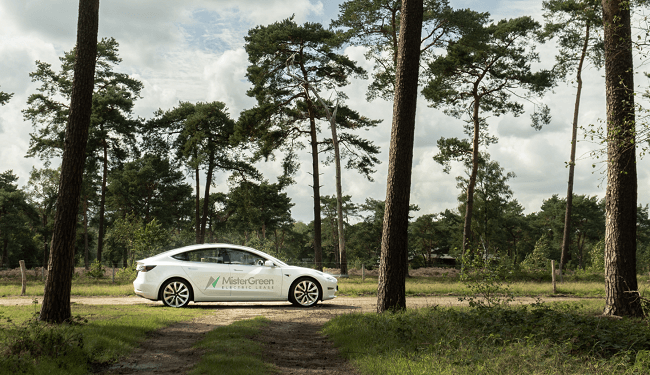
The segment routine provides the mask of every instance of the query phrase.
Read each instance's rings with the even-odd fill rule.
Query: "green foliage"
[[[468,301],[471,307],[488,308],[506,305],[514,300],[514,296],[511,291],[508,282],[508,278],[511,267],[495,258],[487,258],[488,254],[479,250],[473,251],[467,250],[462,258],[462,268],[461,279],[469,290],[470,295],[458,299],[462,301]]]
[[[95,260],[90,264],[90,268],[88,272],[86,272],[86,275],[90,277],[97,278],[103,278],[105,274],[103,273],[105,272],[104,268],[101,263],[97,260]]]
[[[152,256],[161,252],[164,247],[170,242],[170,236],[168,231],[163,229],[161,224],[154,218],[148,223],[142,226],[137,230],[135,231],[132,252],[133,260],[140,259]]]
[[[540,39],[545,40],[555,39],[559,47],[554,71],[558,76],[564,78],[577,71],[581,55],[577,52],[584,48],[586,43],[585,58],[597,69],[602,67],[604,60],[604,43],[602,37],[602,6],[600,1],[594,0],[549,0],[543,2],[544,16],[546,23],[540,35]]]
[[[223,327],[218,327],[207,334],[205,338],[194,346],[207,351],[189,373],[194,374],[203,374],[212,373],[215,369],[219,369],[219,373],[224,375],[237,374],[245,375],[250,374],[261,374],[274,372],[272,366],[264,362],[261,354],[263,349],[260,343],[250,339],[258,334],[260,329],[269,324],[269,320],[263,317],[257,317],[253,319],[238,321]]]
[[[0,91],[0,105],[2,105],[2,106],[6,105],[11,98],[14,94],[12,93],[7,93]]]
[[[461,224],[460,215],[449,210],[440,213],[424,215],[419,217],[409,225],[409,245],[414,256],[422,259],[422,266],[427,267],[431,267],[439,256],[451,253],[455,244],[459,242],[458,235]]]
[[[132,264],[131,266],[120,268],[116,271],[115,276],[115,278],[122,281],[133,282],[137,277],[137,271],[135,268],[135,264]]]
[[[550,263],[550,258],[552,251],[547,234],[543,234],[536,243],[535,247],[532,252],[528,254],[524,260],[520,265],[523,269],[528,270],[536,270],[548,268]]]
[[[617,320],[598,317],[575,305],[551,305],[535,304],[530,306],[499,307],[490,309],[433,307],[388,314],[347,314],[336,317],[325,324],[324,331],[346,357],[350,358],[364,373],[398,374],[411,373],[442,374],[517,374],[578,373],[583,374],[642,373],[647,372],[647,352],[650,348],[650,331],[643,321],[627,319]]]
[[[590,271],[595,272],[604,273],[605,269],[604,262],[604,256],[605,244],[604,240],[601,240],[592,247],[589,254],[591,259],[591,265],[589,268]]]
[[[114,170],[108,178],[108,193],[106,203],[108,213],[116,218],[124,218],[128,215],[134,215],[147,224],[155,219],[165,228],[182,228],[183,223],[187,223],[191,217],[192,189],[185,181],[185,176],[167,159],[158,157],[152,154],[148,154],[139,159],[123,164],[121,168]]]
[[[5,357],[0,359],[2,365],[19,366],[32,374],[88,374],[90,363],[99,364],[110,364],[129,354],[147,338],[147,334],[175,323],[192,319],[206,314],[206,310],[196,309],[178,309],[161,314],[159,310],[150,306],[125,306],[79,305],[75,304],[71,307],[76,320],[74,324],[48,325],[29,318],[35,314],[33,306],[3,306],[0,311],[16,324],[6,323],[6,319],[0,319],[0,351],[7,351],[7,346],[2,344],[16,341],[36,354],[28,354]],[[2,366],[0,373],[17,373],[12,368]],[[51,358],[48,353],[56,355]]]
[[[109,257],[114,264],[123,259],[127,260],[129,265],[133,267],[136,260],[152,256],[159,253],[168,246],[171,241],[170,232],[162,228],[162,226],[155,218],[145,224],[135,214],[130,214],[123,218],[116,220],[107,234],[107,248]]]
[[[39,321],[36,312],[32,318],[21,323],[15,324],[11,318],[6,318],[0,312],[0,325],[11,327],[3,329],[5,334],[0,334],[0,366],[2,373],[40,373],[49,372],[53,370],[57,373],[85,374],[87,370],[85,365],[88,361],[88,356],[84,348],[84,335],[80,332],[78,325],[88,321],[78,316],[74,317],[73,321],[59,325],[52,325]],[[6,323],[2,324],[3,319]]]
[[[375,63],[372,76],[373,79],[368,88],[367,99],[371,100],[380,97],[391,102],[394,92],[395,72],[400,26],[401,0],[347,0],[339,5],[339,18],[332,21],[331,26],[337,30],[342,38],[351,44],[365,47],[366,52],[365,58]],[[452,9],[447,0],[425,0],[423,6],[422,39],[420,49],[420,60],[425,64],[433,58],[435,49],[444,48],[461,36],[472,32],[480,20],[488,19],[488,14],[475,12],[469,9]]]
[[[35,263],[37,260],[35,256],[38,252],[35,234],[32,230],[33,227],[38,226],[39,222],[38,212],[30,203],[27,195],[23,190],[19,189],[17,184],[18,178],[11,170],[0,172],[0,242],[2,245],[0,253],[0,265],[5,266],[17,266],[18,260],[22,259],[29,263]]]
[[[227,217],[229,228],[241,233],[249,233],[256,232],[259,237],[265,238],[267,233],[289,226],[293,223],[290,210],[294,206],[284,189],[284,185],[277,183],[271,184],[266,181],[259,184],[248,181],[243,181],[237,185],[232,187],[228,194],[221,217]]]
[[[342,103],[346,96],[337,89],[349,84],[349,77],[365,77],[366,72],[347,56],[336,52],[343,46],[343,41],[335,32],[325,29],[317,23],[296,24],[292,17],[266,26],[258,26],[250,30],[245,39],[250,65],[247,69],[247,77],[253,86],[246,94],[257,99],[257,106],[241,113],[237,126],[236,139],[255,139],[257,143],[257,154],[268,158],[279,149],[289,156],[298,148],[304,148],[303,137],[308,138],[311,145],[327,156],[333,152],[332,139],[317,140],[317,135],[320,131],[320,123],[329,124],[324,109],[319,106],[309,92],[296,82],[296,76],[317,92],[336,91],[340,100],[336,114],[336,120],[342,159],[347,159],[346,167],[357,170],[367,178],[371,178],[375,165],[379,163],[377,146],[355,134],[360,129],[374,128],[380,121],[370,119],[351,109]],[[289,69],[295,69],[299,74],[289,74]],[[313,155],[314,160],[318,161],[318,155]],[[332,162],[330,156],[325,162]]]
[[[95,163],[102,159],[104,147],[110,149],[112,156],[118,159],[123,159],[127,148],[134,152],[136,148],[135,132],[140,123],[131,117],[133,107],[143,87],[141,82],[123,73],[117,73],[113,70],[122,61],[118,55],[118,42],[113,38],[103,38],[97,44],[97,55],[95,73],[95,86],[93,92],[93,105],[89,132],[88,147],[90,155],[86,164]],[[27,153],[28,157],[38,156],[45,160],[62,155],[64,134],[68,115],[76,52],[75,48],[59,58],[61,62],[61,72],[55,72],[49,63],[36,61],[36,71],[29,74],[33,82],[39,82],[38,93],[30,95],[27,102],[28,108],[23,111],[24,119],[31,121],[36,131],[31,134],[30,146]]]

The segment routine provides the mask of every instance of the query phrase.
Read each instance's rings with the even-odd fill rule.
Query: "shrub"
[[[86,274],[87,276],[95,278],[103,278],[104,276],[104,268],[101,263],[97,260],[94,260],[91,264],[89,269]]]
[[[4,328],[5,332],[4,342],[0,346],[0,368],[8,373],[35,373],[37,363],[40,369],[51,367],[56,368],[65,373],[69,370],[79,370],[79,363],[88,363],[88,356],[84,349],[84,335],[75,327],[86,322],[79,317],[74,318],[71,322],[58,325],[52,325],[38,320],[36,312],[32,318],[19,325],[13,323],[11,319],[0,316],[0,320],[4,320],[9,324],[10,328]]]

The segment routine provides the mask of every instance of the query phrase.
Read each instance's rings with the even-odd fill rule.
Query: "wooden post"
[[[365,280],[365,266],[366,265],[362,264],[362,284]]]
[[[26,271],[25,264],[24,260],[20,260],[19,263],[21,271],[22,284],[21,295],[22,296],[24,296],[26,292]]]
[[[551,260],[552,279],[553,289],[553,294],[557,293],[556,292],[556,280],[555,273],[554,260]]]
[[[114,281],[115,279],[115,265],[113,265],[112,270],[112,283],[116,282]]]

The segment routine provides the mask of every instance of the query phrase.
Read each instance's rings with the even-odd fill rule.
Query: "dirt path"
[[[354,312],[376,312],[376,297],[339,297],[308,309],[294,307],[290,303],[274,302],[246,303],[212,303],[190,304],[189,308],[206,310],[207,315],[188,322],[182,322],[154,332],[131,355],[109,368],[94,368],[95,372],[108,375],[119,374],[186,374],[202,356],[203,351],[192,347],[196,342],[203,338],[204,334],[220,326],[228,325],[235,321],[264,316],[272,321],[268,327],[264,328],[256,339],[264,345],[263,357],[266,362],[274,364],[280,374],[305,375],[309,374],[328,375],[354,374],[355,372],[326,338],[320,336],[319,332],[325,322],[338,315]],[[161,305],[161,302],[153,302],[137,297],[73,297],[71,302],[81,304],[108,304],[112,305],[139,304]],[[407,298],[407,307],[445,306],[462,305],[457,297],[427,297]],[[32,303],[32,297],[22,298],[0,298],[0,305],[28,305]],[[532,298],[519,298],[515,303],[531,303],[536,301]],[[577,300],[577,298],[548,298],[544,300],[558,301]]]

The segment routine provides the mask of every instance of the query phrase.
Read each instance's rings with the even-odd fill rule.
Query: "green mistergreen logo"
[[[211,286],[214,288],[216,288],[217,283],[220,278],[220,276],[219,276],[215,279],[211,276],[209,280],[204,289],[206,289]]]

